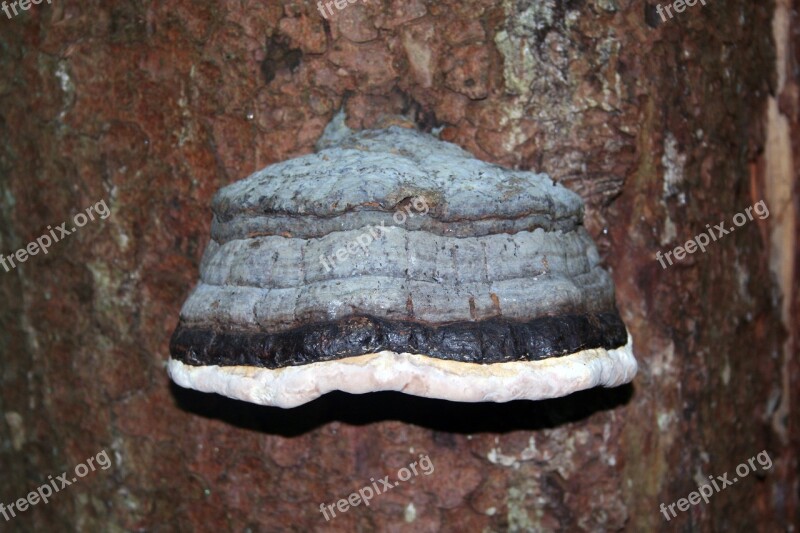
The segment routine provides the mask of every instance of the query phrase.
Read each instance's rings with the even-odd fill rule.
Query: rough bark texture
[[[7,504],[106,448],[114,467],[98,470],[0,527],[17,530],[156,531],[691,531],[779,531],[798,523],[799,375],[798,359],[797,184],[800,138],[798,106],[798,2],[738,0],[697,4],[662,24],[654,8],[633,0],[373,1],[351,4],[324,20],[312,1],[202,0],[146,1],[52,0],[0,22],[0,253],[8,255],[102,199],[112,211],[9,272],[0,271],[0,410],[0,501]],[[423,129],[445,126],[441,134],[485,160],[548,173],[581,195],[587,203],[587,223],[616,282],[619,308],[634,337],[641,373],[631,388],[589,391],[554,401],[467,405],[383,393],[358,397],[335,393],[293,411],[258,407],[171,387],[164,371],[168,342],[209,234],[211,197],[218,188],[273,162],[310,151],[331,116],[343,105],[351,127],[376,126],[386,114],[411,113]],[[654,257],[763,199],[771,212],[664,271]],[[429,455],[435,473],[418,476],[326,523],[318,505],[334,502],[416,460],[420,452]],[[658,506],[685,497],[709,476],[730,472],[765,449],[773,463],[666,522]]]

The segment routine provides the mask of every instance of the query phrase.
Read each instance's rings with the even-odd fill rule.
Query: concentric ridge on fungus
[[[630,381],[637,370],[629,336],[616,310],[612,280],[600,266],[596,247],[582,225],[581,198],[541,174],[510,170],[480,161],[458,147],[422,133],[398,127],[354,133],[329,127],[317,153],[272,165],[219,191],[213,201],[212,238],[201,262],[200,283],[185,304],[171,343],[170,375],[180,385],[266,405],[297,406],[333,389],[356,393],[387,390],[460,401],[501,401],[555,397],[597,385],[614,386]]]

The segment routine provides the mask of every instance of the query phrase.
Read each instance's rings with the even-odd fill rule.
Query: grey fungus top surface
[[[274,164],[220,190],[213,200],[212,238],[202,260],[200,283],[185,304],[170,346],[173,359],[187,365],[251,366],[269,370],[382,352],[421,354],[433,358],[486,365],[515,361],[537,361],[595,349],[618,349],[629,339],[615,306],[612,278],[602,269],[595,245],[582,225],[583,205],[579,196],[554,182],[546,175],[507,169],[477,160],[461,148],[420,132],[395,126],[386,129],[352,132],[344,127],[326,130],[316,153]]]
[[[325,148],[318,152],[272,165],[220,190],[213,201],[214,221],[213,237],[220,241],[252,235],[284,234],[308,237],[326,234],[335,229],[355,229],[358,223],[393,225],[391,215],[415,198],[423,200],[430,207],[427,216],[417,218],[408,229],[423,229],[434,233],[458,236],[513,232],[538,228],[570,230],[581,224],[583,203],[578,195],[553,182],[547,175],[507,169],[475,159],[465,150],[430,135],[394,126],[386,130],[369,130],[342,136],[338,145]]]

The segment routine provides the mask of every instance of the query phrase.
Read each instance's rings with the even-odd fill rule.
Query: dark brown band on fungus
[[[209,327],[188,327],[181,323],[174,332],[170,344],[171,357],[191,366],[246,366],[273,369],[341,359],[384,351],[421,354],[440,359],[468,363],[489,364],[517,361],[534,361],[563,356],[593,348],[615,349],[627,344],[627,331],[618,313],[614,312],[579,315],[544,316],[523,322],[500,318],[436,325],[358,315],[331,322],[319,322],[276,333],[215,331]]]

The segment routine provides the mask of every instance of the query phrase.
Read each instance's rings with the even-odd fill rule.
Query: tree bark
[[[782,531],[799,524],[797,451],[800,447],[798,335],[798,209],[800,1],[701,1],[662,20],[656,7],[637,0],[361,0],[322,14],[313,0],[189,1],[52,0],[0,21],[0,253],[7,257],[102,200],[110,211],[0,276],[0,411],[0,501],[6,506],[105,449],[114,465],[95,471],[0,525],[18,531]],[[578,393],[564,399],[503,404],[457,404],[383,392],[359,397],[334,393],[294,410],[259,407],[171,386],[163,367],[181,304],[198,278],[198,264],[209,235],[211,197],[217,189],[274,162],[309,152],[332,116],[343,107],[352,128],[373,127],[401,114],[490,162],[547,173],[585,198],[587,226],[616,282],[618,307],[634,338],[640,372],[632,386]],[[425,453],[436,468],[326,522],[320,509],[407,465]],[[664,269],[655,258],[763,200],[770,212]],[[737,467],[764,451],[772,466],[754,462],[749,475],[668,520],[660,510]]]

